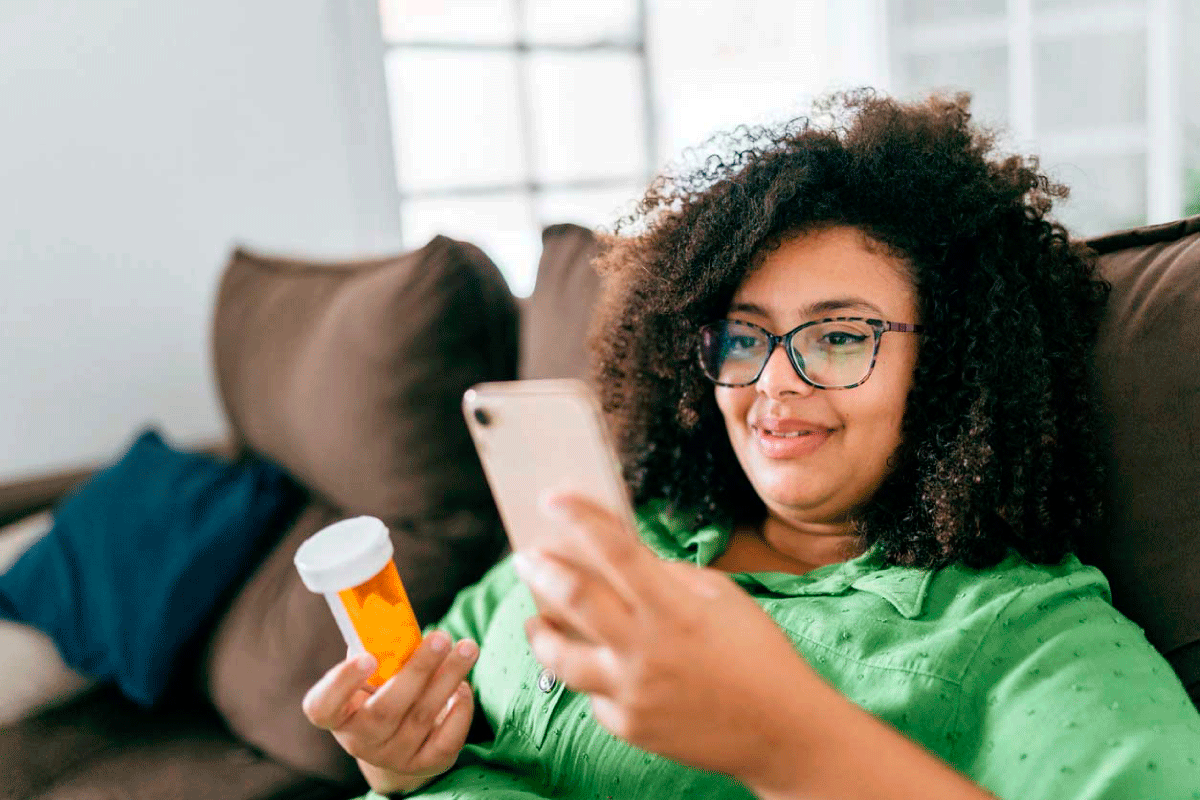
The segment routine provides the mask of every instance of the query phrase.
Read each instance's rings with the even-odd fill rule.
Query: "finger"
[[[638,607],[642,602],[647,582],[644,577],[648,565],[658,561],[657,557],[641,542],[636,533],[620,518],[583,496],[569,493],[553,493],[545,496],[542,504],[544,513],[562,524],[566,535],[574,548],[583,554],[586,565],[604,578],[631,607]],[[568,548],[565,552],[554,553],[566,560],[574,561]]]
[[[709,568],[703,568],[687,562],[662,562],[672,575],[678,578],[683,586],[694,594],[703,599],[714,600],[722,596],[733,582],[725,573]]]
[[[565,529],[592,558],[590,565],[606,577],[623,596],[632,598],[631,607],[657,616],[665,609],[678,606],[683,586],[678,572],[669,572],[664,568],[670,563],[658,557],[640,538],[636,532],[614,515],[582,496],[562,493],[547,497],[546,504],[565,524]]]
[[[600,725],[615,736],[630,742],[635,734],[630,717],[620,705],[607,696],[596,694],[592,694],[590,700],[593,716]]]
[[[616,661],[614,651],[610,648],[569,638],[556,628],[552,622],[537,614],[525,622],[526,635],[537,661],[544,666],[554,671],[555,675],[568,687],[578,692],[609,694],[615,688]]]
[[[452,639],[443,631],[433,631],[424,639],[405,666],[381,686],[363,704],[358,717],[355,736],[371,747],[379,747],[394,735],[404,718],[427,690],[430,683],[451,653]]]
[[[423,765],[415,760],[431,736],[440,728],[459,702],[458,690],[465,685],[470,700],[470,690],[463,678],[470,669],[478,654],[478,647],[472,640],[464,639],[459,642],[445,660],[422,694],[401,719],[385,708],[387,684],[380,690],[381,701],[371,698],[372,710],[367,711],[365,716],[377,716],[376,727],[369,740],[357,739],[351,743],[375,762],[411,764],[413,769],[420,769]]]
[[[479,654],[479,646],[470,639],[464,639],[457,643],[421,694],[398,723],[393,737],[412,744],[415,750],[428,736],[437,723],[437,718],[472,668]],[[364,704],[386,706],[389,700],[386,692],[377,700],[373,697]]]
[[[350,704],[356,692],[377,667],[376,659],[368,653],[355,658],[346,660],[334,666],[307,692],[302,702],[302,710],[312,724],[326,730],[333,730],[342,726],[356,710]]]
[[[359,687],[359,690],[368,695],[374,692],[376,687],[369,683],[365,683]],[[351,659],[356,655],[348,645],[347,648],[346,659]]]
[[[466,741],[473,715],[474,703],[471,688],[466,682],[460,682],[440,713],[435,726],[414,757],[415,765],[420,768],[426,765],[441,764],[457,755]]]
[[[627,642],[634,622],[632,609],[616,593],[610,585],[590,571],[535,549],[516,553],[512,562],[516,572],[529,587],[540,612],[553,620],[566,635],[594,643],[602,643],[619,648]]]

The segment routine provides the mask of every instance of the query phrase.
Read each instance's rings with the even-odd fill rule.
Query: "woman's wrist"
[[[776,698],[762,716],[760,757],[751,761],[743,774],[733,775],[763,800],[782,800],[803,796],[801,792],[810,785],[806,779],[812,775],[812,763],[826,756],[831,726],[825,720],[830,709],[837,715],[845,712],[833,702],[835,698],[848,702],[821,680],[809,675],[794,685],[805,687],[802,691]],[[809,724],[814,719],[823,720],[821,725]],[[831,700],[829,693],[837,696]]]
[[[371,764],[361,759],[356,759],[360,770],[374,793],[390,797],[395,796],[401,796],[415,791],[431,781],[436,776],[421,777],[405,775]]]

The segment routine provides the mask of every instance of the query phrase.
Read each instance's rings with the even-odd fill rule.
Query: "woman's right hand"
[[[346,660],[333,667],[308,691],[301,705],[311,723],[331,732],[340,745],[357,761],[373,791],[383,794],[413,791],[451,768],[465,743],[474,712],[473,694],[465,679],[479,654],[478,644],[466,638],[452,647],[448,634],[436,630],[427,636],[404,667],[377,690],[365,683],[377,665],[370,654]]]

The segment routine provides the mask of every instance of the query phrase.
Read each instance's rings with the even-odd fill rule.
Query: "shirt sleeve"
[[[1021,590],[998,617],[974,657],[958,718],[971,733],[959,746],[962,772],[1004,800],[1125,800],[1129,798],[1200,799],[1200,715],[1166,660],[1151,646],[1140,629],[1107,603],[1107,584],[1097,571],[1060,577]]]
[[[461,590],[442,619],[426,627],[424,634],[436,629],[446,631],[453,639],[470,638],[480,644],[499,603],[519,580],[511,566],[511,554],[491,567],[479,581]]]

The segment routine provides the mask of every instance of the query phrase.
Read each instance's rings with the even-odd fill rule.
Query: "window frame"
[[[845,49],[875,51],[871,73],[858,75],[887,92],[902,95],[916,87],[899,86],[899,59],[910,53],[945,53],[966,51],[983,46],[1005,46],[1007,55],[1008,128],[1017,145],[1035,152],[1052,151],[1056,157],[1133,155],[1145,158],[1145,223],[1152,224],[1178,219],[1183,212],[1185,186],[1180,51],[1181,12],[1177,0],[1147,0],[1143,2],[1114,2],[1095,6],[1036,11],[1033,0],[1007,0],[1003,14],[943,23],[892,24],[891,17],[897,10],[897,0],[850,0],[831,9],[832,33],[848,33],[851,23],[858,21],[861,29]],[[1146,114],[1142,123],[1112,127],[1104,137],[1097,138],[1093,128],[1049,135],[1040,129],[1036,115],[1035,42],[1114,31],[1144,31],[1146,39]],[[871,26],[860,26],[863,19],[872,21]]]
[[[646,0],[634,0],[634,34],[630,40],[601,39],[579,43],[531,41],[526,30],[525,0],[509,0],[513,16],[514,39],[510,42],[477,42],[434,39],[384,40],[384,57],[403,51],[431,51],[462,54],[479,53],[507,53],[515,56],[518,106],[517,116],[524,166],[524,180],[479,184],[447,183],[436,187],[406,188],[398,169],[396,176],[401,204],[414,200],[482,198],[497,195],[521,195],[526,201],[533,217],[530,221],[535,234],[547,225],[561,220],[544,218],[545,194],[558,191],[618,189],[634,184],[643,186],[651,179],[658,152],[659,129],[654,99],[652,69],[649,61]],[[627,53],[636,57],[640,80],[642,117],[643,168],[639,173],[576,179],[538,179],[535,166],[538,143],[535,130],[530,71],[530,57],[554,53],[584,55],[591,53]],[[405,110],[393,108],[392,118],[403,117]],[[398,143],[403,132],[392,130],[393,141]],[[395,101],[389,88],[389,106]]]

